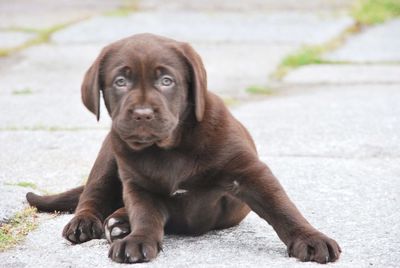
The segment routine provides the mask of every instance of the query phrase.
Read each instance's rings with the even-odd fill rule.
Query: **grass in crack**
[[[400,17],[400,0],[357,0],[353,6],[351,13],[352,17],[359,23],[365,25],[371,25],[381,23],[391,18]]]
[[[319,45],[309,46],[305,46],[301,48],[295,52],[285,57],[271,76],[271,77],[275,79],[280,80],[290,71],[296,68],[307,65],[316,64],[343,64],[348,62],[331,61],[322,59],[322,55],[327,52],[334,50],[341,46],[350,36],[360,32],[361,28],[360,24],[357,23],[343,30],[339,35],[323,44]]]
[[[139,9],[138,6],[138,0],[125,0],[124,2],[123,0],[121,6],[113,10],[108,11],[104,13],[104,16],[117,17],[125,17],[131,15],[131,14]]]
[[[33,90],[29,88],[25,88],[21,89],[15,90],[12,91],[12,95],[29,95],[33,94]]]
[[[42,193],[47,195],[52,193],[45,189],[43,189],[38,187],[35,183],[27,181],[21,181],[17,183],[9,182],[5,182],[4,185],[11,186],[17,186],[25,188],[30,188],[34,190],[36,190]]]
[[[315,64],[322,64],[328,62],[324,60],[320,57],[324,51],[327,51],[327,48],[324,44],[319,46],[306,46],[291,54],[290,54],[284,58],[275,71],[272,75],[272,77],[279,80],[283,78],[290,70],[306,65]]]
[[[23,187],[29,188],[36,189],[37,189],[37,185],[35,183],[23,181],[15,184],[18,186]]]
[[[261,95],[272,95],[274,92],[274,90],[270,88],[261,86],[251,86],[247,88],[246,87],[246,92],[250,94]]]
[[[23,210],[17,213],[6,223],[0,224],[0,252],[8,249],[14,246],[25,238],[28,233],[33,230],[37,227],[37,217],[36,212],[37,212],[36,208],[28,207]]]
[[[22,44],[18,46],[9,48],[0,48],[0,57],[3,57],[11,55],[13,53],[18,52],[27,48],[37,45],[49,42],[51,38],[52,34],[71,25],[72,24],[76,23],[78,21],[74,21],[72,22],[71,22],[60,24],[55,25],[51,27],[42,29],[22,28],[11,28],[11,30],[15,31],[24,32],[35,33],[35,36]]]

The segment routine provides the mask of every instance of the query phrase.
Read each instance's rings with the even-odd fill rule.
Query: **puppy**
[[[81,243],[93,239],[101,238],[104,233],[111,245],[109,257],[116,262],[125,263],[147,262],[155,258],[161,249],[164,233],[200,235],[210,230],[235,226],[252,210],[269,223],[287,247],[289,255],[303,261],[313,261],[324,263],[336,261],[339,257],[341,250],[338,244],[311,226],[290,200],[282,187],[266,165],[259,160],[254,143],[249,133],[230,113],[220,98],[207,90],[206,72],[200,57],[189,44],[150,34],[138,34],[106,46],[86,73],[82,86],[82,97],[84,105],[99,119],[100,96],[102,92],[106,108],[112,119],[112,127],[101,148],[86,185],[57,195],[41,197],[29,192],[26,200],[41,211],[75,211],[75,217],[64,227],[63,236],[73,243]]]

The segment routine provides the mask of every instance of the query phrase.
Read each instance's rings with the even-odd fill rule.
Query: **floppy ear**
[[[182,43],[181,51],[185,59],[190,67],[190,77],[191,75],[190,85],[194,96],[195,112],[196,118],[198,122],[202,121],[204,116],[205,106],[205,100],[207,92],[207,78],[206,71],[200,56],[197,53],[190,45],[186,43]]]
[[[104,48],[91,67],[87,70],[83,80],[81,88],[81,92],[82,100],[87,109],[96,115],[97,121],[99,121],[100,115],[100,92],[102,89],[102,85],[100,77],[102,64],[109,49]]]

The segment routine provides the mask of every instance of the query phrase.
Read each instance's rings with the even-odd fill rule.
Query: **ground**
[[[264,1],[252,0],[242,4],[234,1],[178,1],[118,1],[65,1],[61,2],[21,0],[0,4],[0,51],[4,53],[0,60],[0,192],[0,222],[6,223],[26,207],[25,192],[56,193],[84,183],[111,122],[103,108],[100,123],[81,104],[79,88],[84,72],[105,44],[134,33],[151,32],[190,42],[204,59],[209,79],[209,89],[222,96],[235,116],[249,129],[256,142],[261,159],[268,164],[298,207],[312,224],[338,241],[343,250],[340,260],[331,266],[342,267],[400,267],[400,214],[399,210],[400,182],[400,49],[400,20],[393,19],[381,24],[362,27],[333,49],[320,55],[322,64],[307,65],[292,69],[279,81],[272,76],[286,56],[295,53],[305,45],[310,47],[326,44],[353,26],[356,22],[348,15],[349,1]],[[164,241],[164,250],[154,262],[142,266],[167,267],[283,267],[320,267],[316,264],[301,263],[287,256],[285,247],[268,224],[252,212],[239,226],[198,237],[167,236]],[[104,239],[73,246],[60,237],[62,229],[72,215],[38,214],[34,221],[39,226],[14,246],[0,253],[0,263],[7,267],[91,267],[120,266],[107,259],[108,245]]]

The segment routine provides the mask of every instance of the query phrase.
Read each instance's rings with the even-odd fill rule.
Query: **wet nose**
[[[153,109],[149,108],[136,108],[132,110],[130,110],[131,115],[132,113],[133,120],[138,121],[150,121],[154,119],[154,113]]]

